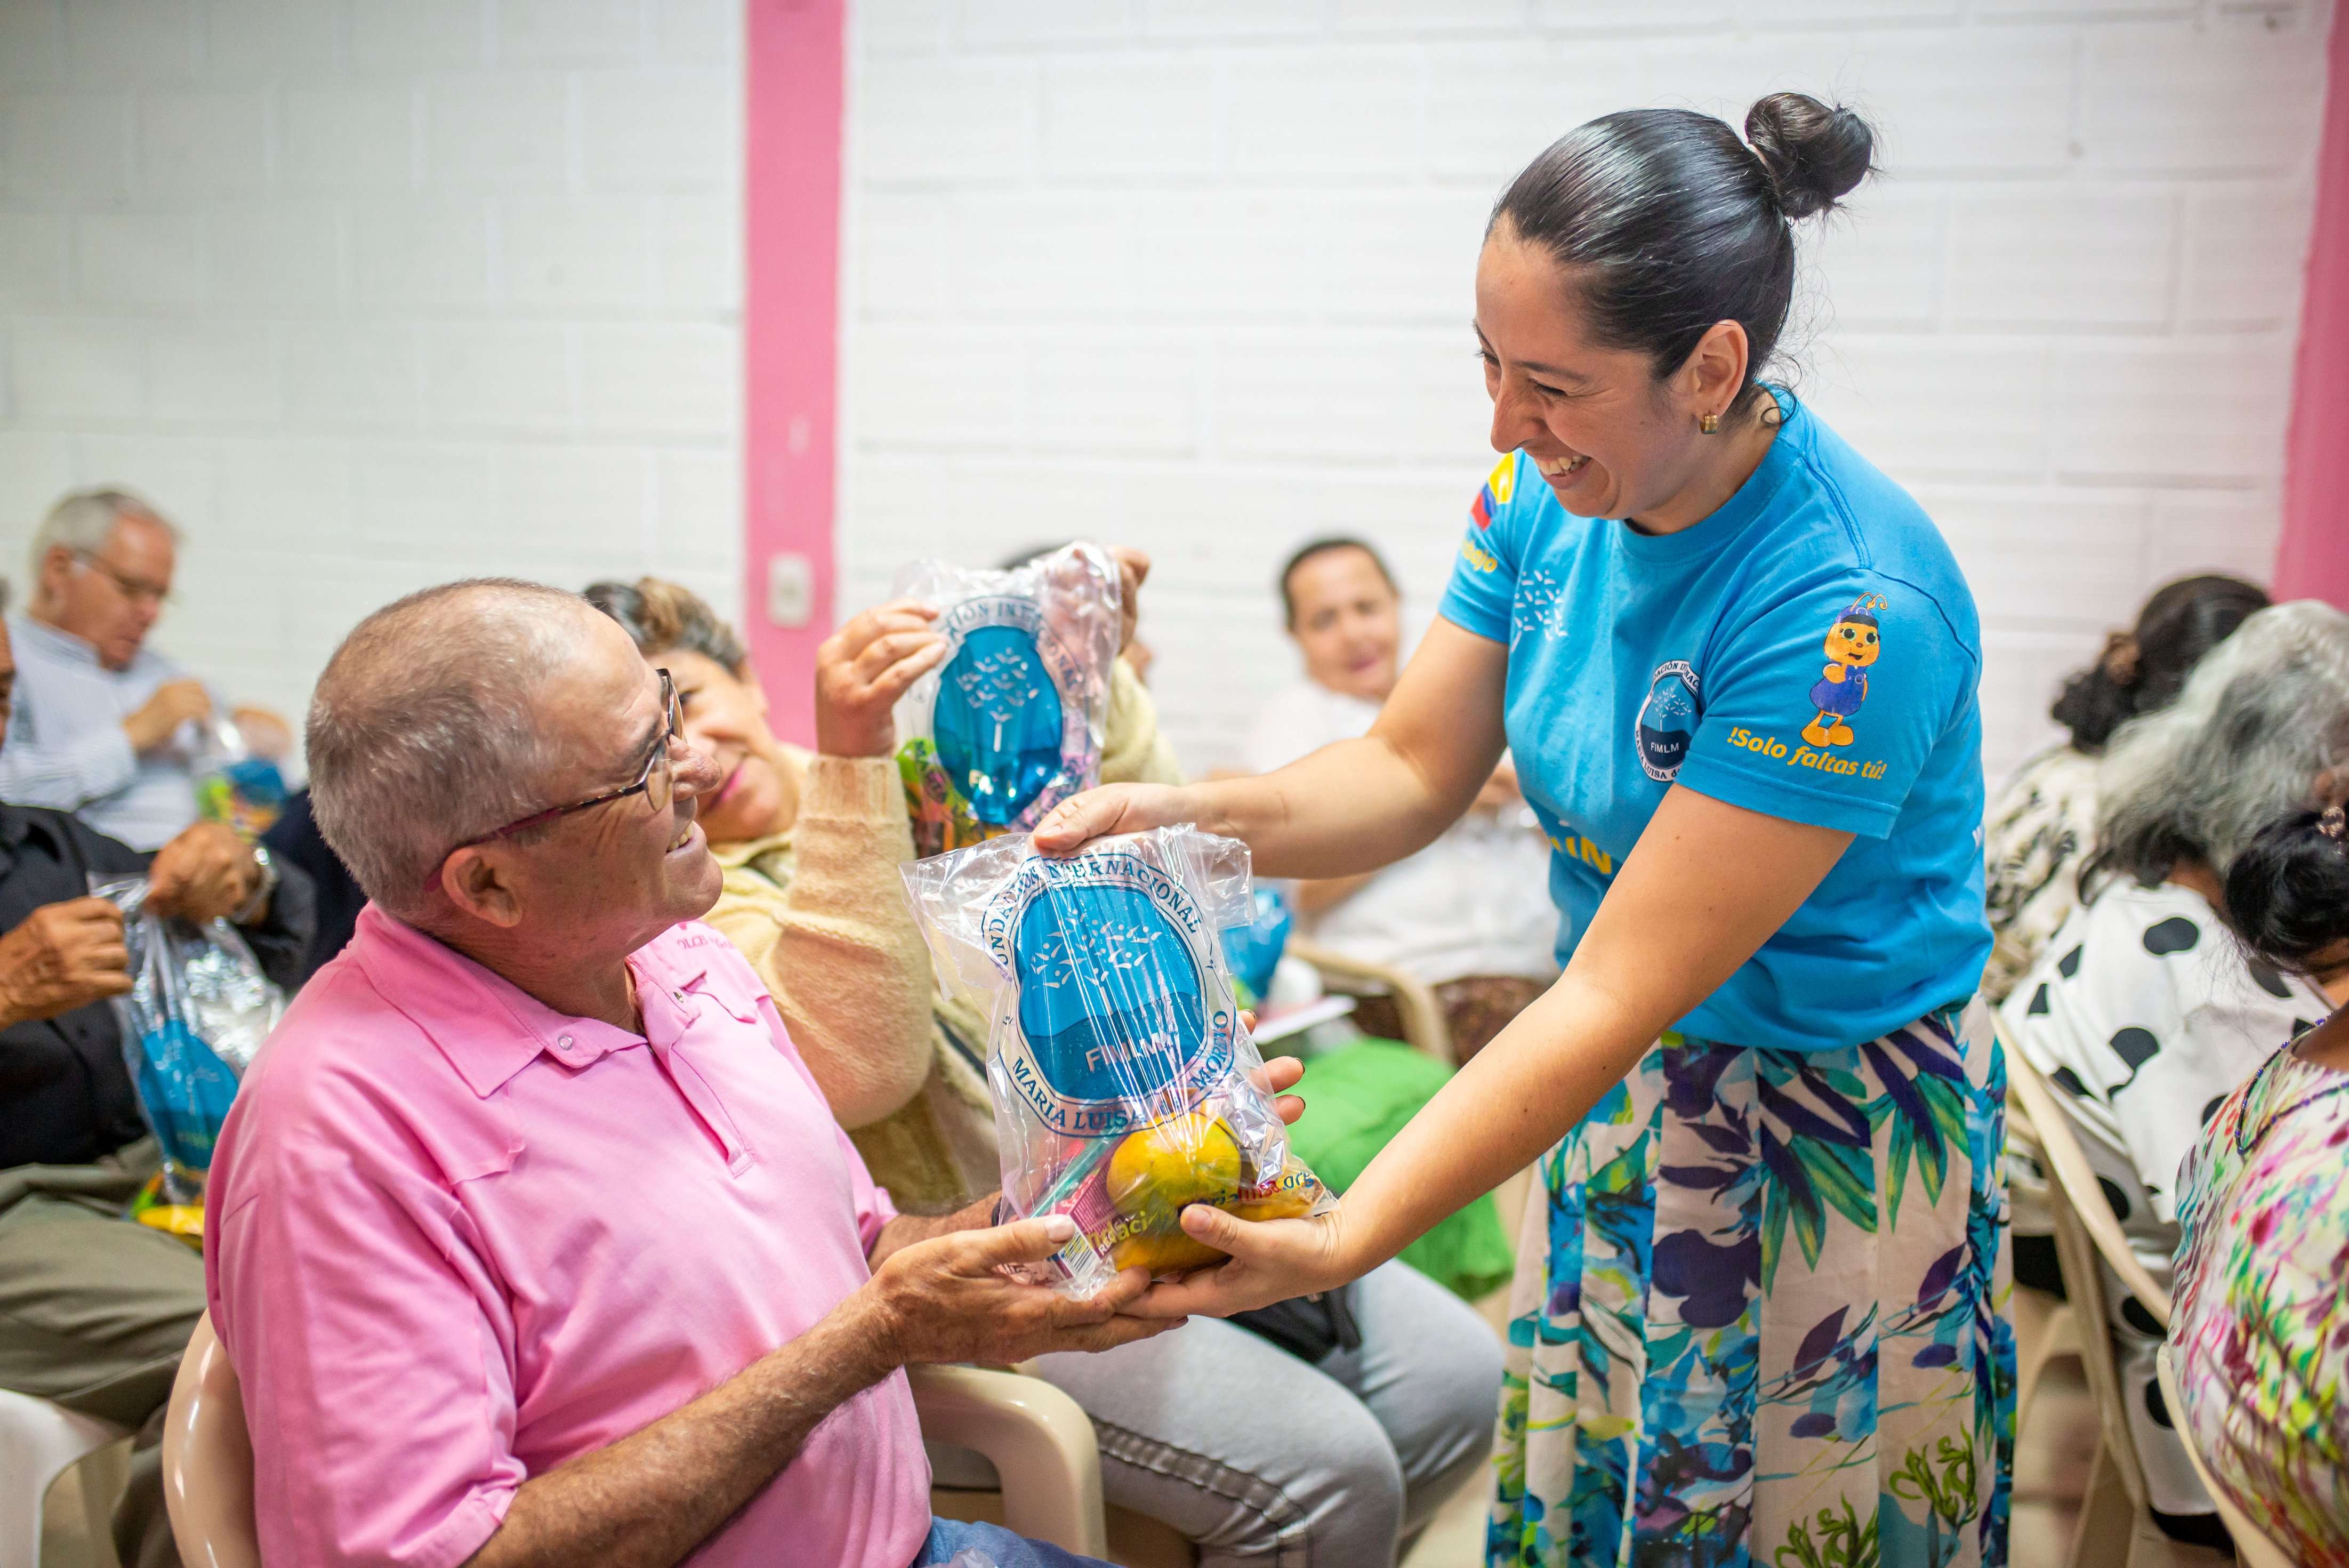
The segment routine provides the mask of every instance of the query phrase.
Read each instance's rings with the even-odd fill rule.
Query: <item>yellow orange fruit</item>
[[[1183,1272],[1224,1261],[1226,1255],[1178,1230],[1169,1232],[1134,1234],[1117,1243],[1111,1251],[1111,1262],[1118,1270],[1143,1266],[1154,1278]]]
[[[1225,1200],[1241,1186],[1240,1150],[1229,1127],[1217,1118],[1194,1111],[1128,1134],[1111,1156],[1104,1178],[1109,1197],[1120,1214],[1159,1221],[1147,1227],[1154,1231],[1171,1230],[1181,1209],[1191,1202]]]

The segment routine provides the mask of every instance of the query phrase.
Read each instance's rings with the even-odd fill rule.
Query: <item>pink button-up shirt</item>
[[[257,1519],[265,1559],[285,1564],[461,1564],[496,1531],[522,1482],[659,1419],[807,1330],[869,1277],[865,1251],[894,1210],[834,1121],[755,974],[722,937],[698,923],[677,926],[632,956],[646,1034],[556,1013],[482,967],[368,906],[351,946],[302,991],[243,1083],[211,1169],[206,1267],[211,1314],[240,1376],[255,1452]],[[926,1539],[930,1475],[903,1372],[846,1402],[813,1433],[794,1460],[689,1560],[696,1563],[906,1568]]]

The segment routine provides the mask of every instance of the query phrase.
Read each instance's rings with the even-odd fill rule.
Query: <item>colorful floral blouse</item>
[[[2172,1336],[2189,1437],[2232,1501],[2305,1568],[2349,1568],[2349,1075],[2311,1064],[2290,1049],[2280,1052],[2225,1101],[2186,1165]]]

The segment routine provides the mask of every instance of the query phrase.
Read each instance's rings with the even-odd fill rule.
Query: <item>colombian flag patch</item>
[[[1480,530],[1488,526],[1495,511],[1508,504],[1513,493],[1516,467],[1516,453],[1502,458],[1489,475],[1472,504],[1470,517],[1473,525]]]

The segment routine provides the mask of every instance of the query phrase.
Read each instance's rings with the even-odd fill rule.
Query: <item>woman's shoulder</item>
[[[2197,1261],[2227,1256],[2229,1238],[2240,1236],[2262,1250],[2280,1245],[2322,1247],[2332,1276],[2349,1276],[2349,1075],[2309,1061],[2286,1044],[2232,1092],[2211,1115],[2183,1173],[2181,1216],[2187,1226],[2180,1256],[2192,1273]]]
[[[1978,642],[1979,624],[1971,587],[1944,536],[1923,504],[1843,438],[1806,405],[1799,405],[1783,437],[1794,440],[1801,489],[1796,508],[1810,513],[1819,533],[1816,566],[1846,565],[1854,571],[1891,579],[1930,597],[1963,640]]]

